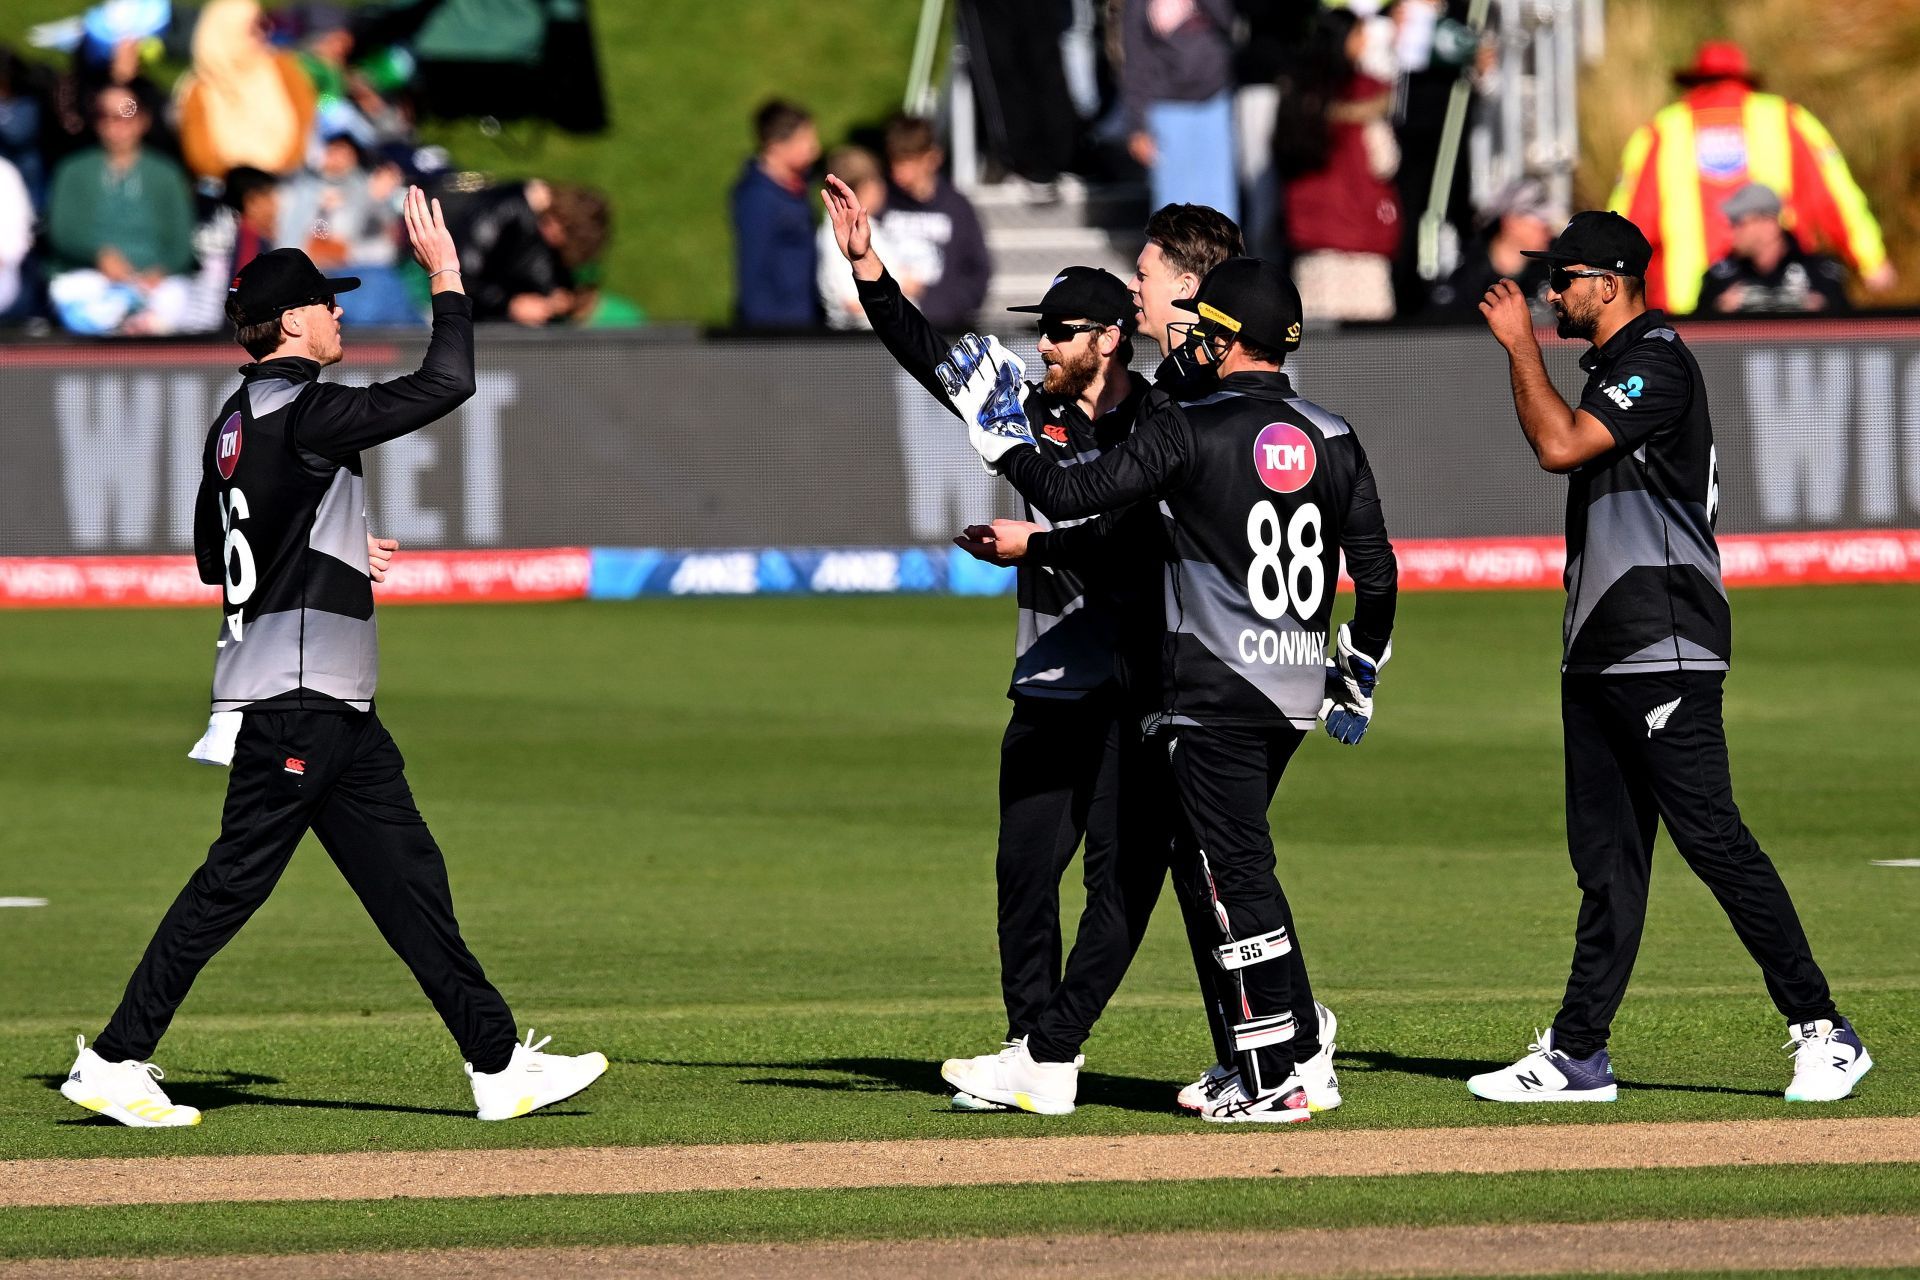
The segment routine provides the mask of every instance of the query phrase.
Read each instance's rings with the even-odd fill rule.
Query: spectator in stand
[[[991,158],[1010,175],[1039,186],[1042,199],[1051,194],[1050,187],[1073,160],[1080,122],[1067,86],[1060,39],[1073,23],[1073,0],[961,0],[958,18],[970,49],[976,53],[976,85]]]
[[[1233,118],[1234,0],[1126,0],[1122,16],[1123,65],[1120,70],[1131,155],[1150,172],[1152,208],[1184,202],[1210,206],[1237,221],[1239,204]]]
[[[106,47],[87,39],[74,51],[72,66],[56,83],[57,125],[65,140],[65,155],[90,144],[94,133],[91,108],[104,88],[120,88],[134,95],[150,123],[144,145],[149,150],[178,160],[179,143],[167,120],[167,94],[145,71],[147,63],[160,57],[161,45],[157,38],[127,36]]]
[[[225,306],[232,281],[259,254],[279,246],[278,225],[280,202],[279,180],[275,176],[244,165],[227,173],[219,204],[195,231],[193,245],[199,267],[193,281],[191,302],[178,327],[183,332],[209,333],[221,331],[227,325]]]
[[[934,328],[947,332],[963,331],[981,309],[991,279],[992,265],[981,224],[972,203],[942,176],[945,155],[937,143],[932,123],[924,118],[901,115],[890,120],[884,136],[890,186],[886,210],[875,226],[895,250],[898,260],[886,259],[896,270],[919,283],[920,292],[915,302]]]
[[[828,326],[837,330],[857,330],[871,327],[864,313],[850,264],[839,250],[831,218],[823,216],[817,236],[818,287]],[[828,154],[827,171],[847,184],[869,215],[874,251],[884,262],[893,263],[897,252],[878,220],[886,208],[888,187],[880,161],[873,153],[859,146],[845,146]],[[894,275],[906,297],[917,300],[922,291],[919,280]]]
[[[242,164],[281,176],[291,173],[304,163],[315,122],[316,94],[295,54],[275,50],[265,39],[265,25],[257,0],[210,0],[201,12],[192,34],[192,68],[176,85],[180,142],[187,168],[199,178],[218,178]]]
[[[791,329],[815,327],[821,322],[820,303],[816,288],[817,244],[812,209],[807,193],[809,176],[821,152],[816,126],[806,109],[776,98],[761,107],[754,118],[758,150],[746,163],[729,196],[735,240],[736,326],[745,329]]]
[[[536,180],[484,190],[463,198],[450,210],[448,219],[461,253],[464,283],[477,319],[507,319],[524,326],[537,327],[574,320],[578,301],[574,295],[573,269],[596,260],[604,248],[610,224],[605,197],[589,188],[558,186]]]
[[[142,142],[150,121],[135,96],[124,88],[103,89],[95,103],[100,145],[66,158],[55,173],[45,223],[59,273],[50,283],[50,293],[62,324],[77,332],[173,333],[182,324],[190,299],[194,220],[191,196],[185,176],[172,161],[144,150]]]
[[[1275,136],[1275,165],[1285,182],[1287,237],[1305,316],[1310,319],[1385,320],[1395,315],[1391,262],[1400,242],[1400,209],[1392,179],[1400,157],[1390,121],[1391,87],[1359,68],[1368,29],[1350,10],[1325,11],[1316,21],[1305,56],[1283,95]]]
[[[397,167],[382,163],[369,173],[361,147],[350,134],[341,131],[324,140],[318,168],[301,171],[282,185],[277,235],[281,244],[302,249],[323,273],[350,275],[360,279],[360,287],[338,298],[343,320],[351,324],[407,326],[422,323],[421,311],[414,305],[398,267],[402,176]]]
[[[0,326],[23,322],[33,313],[33,282],[29,262],[34,236],[34,212],[28,190],[17,168],[4,157],[0,157]]]
[[[1461,265],[1432,292],[1430,312],[1437,316],[1480,319],[1479,305],[1488,290],[1500,279],[1511,279],[1519,285],[1538,324],[1551,322],[1555,315],[1545,297],[1550,267],[1544,261],[1523,255],[1547,250],[1557,229],[1567,221],[1567,212],[1553,205],[1543,185],[1536,178],[1513,181],[1494,196],[1483,213],[1481,231],[1466,247]]]
[[[1878,225],[1830,134],[1803,106],[1757,90],[1759,82],[1739,44],[1711,40],[1699,47],[1693,65],[1676,72],[1674,78],[1687,92],[1629,138],[1609,208],[1633,221],[1653,244],[1654,254],[1647,277],[1648,305],[1680,315],[1694,310],[1708,265],[1729,254],[1733,235],[1722,208],[1731,195],[1750,183],[1762,184],[1781,196],[1783,222],[1811,248],[1834,251],[1859,272],[1868,290],[1883,293],[1897,283]]]
[[[1782,203],[1776,192],[1756,182],[1739,189],[1721,208],[1730,226],[1732,252],[1709,269],[1701,286],[1699,310],[1714,312],[1835,313],[1849,310],[1843,265],[1831,255],[1806,252],[1781,222]]]

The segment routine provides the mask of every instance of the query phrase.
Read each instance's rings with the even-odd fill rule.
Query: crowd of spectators
[[[528,325],[634,325],[645,321],[637,306],[600,290],[598,264],[612,231],[609,204],[595,190],[536,181],[498,184],[455,170],[443,150],[423,144],[415,132],[416,103],[404,51],[359,48],[353,10],[305,2],[264,12],[257,0],[209,0],[197,10],[165,3],[104,5],[83,15],[64,69],[0,47],[0,326],[56,327],[75,334],[190,334],[222,331],[227,290],[241,267],[267,248],[299,247],[325,272],[358,276],[363,285],[339,299],[347,323],[408,327],[426,323],[428,287],[402,246],[401,203],[406,185],[419,183],[441,199],[463,253],[463,270],[478,317]],[[168,91],[154,77],[172,56],[187,64]]]
[[[975,85],[984,179],[1040,204],[1059,199],[1063,174],[1095,183],[1144,179],[1149,209],[1176,202],[1209,205],[1239,220],[1251,251],[1287,265],[1299,287],[1307,317],[1321,320],[1474,319],[1485,288],[1502,276],[1519,280],[1541,319],[1549,319],[1545,273],[1521,254],[1544,246],[1571,215],[1537,176],[1474,194],[1463,163],[1439,212],[1437,280],[1418,272],[1419,222],[1432,200],[1448,97],[1464,80],[1471,114],[1497,106],[1500,42],[1467,26],[1469,0],[961,0],[959,26]],[[1642,227],[1656,247],[1649,295],[1672,310],[1811,312],[1844,309],[1849,267],[1869,293],[1893,283],[1877,227],[1834,142],[1804,107],[1765,94],[1737,46],[1711,41],[1674,76],[1682,97],[1636,134],[1622,159],[1623,182],[1610,204]],[[760,146],[734,190],[739,326],[758,329],[847,328],[862,323],[850,278],[831,253],[812,193],[819,177],[820,139],[804,108],[777,101],[760,113]],[[964,326],[984,298],[992,266],[971,205],[943,179],[932,123],[899,118],[887,127],[884,165],[863,147],[836,148],[827,166],[857,188],[906,292],[943,328]],[[1697,165],[1650,160],[1667,144],[1697,150]],[[1698,234],[1671,244],[1673,228],[1691,226]]]

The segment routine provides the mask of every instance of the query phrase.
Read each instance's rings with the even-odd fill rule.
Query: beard
[[[1063,355],[1058,363],[1048,366],[1042,386],[1047,394],[1070,400],[1079,398],[1089,387],[1098,374],[1101,358],[1095,344],[1085,343],[1085,350],[1076,355]]]
[[[1597,302],[1579,311],[1568,307],[1564,301],[1558,301],[1553,304],[1557,319],[1556,331],[1559,337],[1566,339],[1579,339],[1591,341],[1596,332],[1600,308]]]

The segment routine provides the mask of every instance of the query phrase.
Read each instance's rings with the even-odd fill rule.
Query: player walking
[[[1469,1089],[1480,1098],[1511,1102],[1611,1102],[1617,1095],[1606,1042],[1641,940],[1657,821],[1664,823],[1679,853],[1712,891],[1763,975],[1769,993],[1786,1020],[1796,1063],[1787,1101],[1831,1101],[1845,1097],[1873,1064],[1852,1026],[1837,1011],[1783,882],[1739,815],[1732,793],[1722,713],[1723,686],[1731,655],[1731,620],[1713,528],[1718,504],[1717,460],[1704,381],[1696,361],[1662,312],[1647,309],[1643,287],[1652,249],[1642,232],[1616,213],[1583,211],[1539,257],[1552,264],[1548,298],[1559,317],[1558,334],[1593,344],[1581,363],[1588,376],[1577,408],[1561,400],[1546,372],[1523,295],[1511,281],[1496,282],[1479,307],[1508,356],[1519,423],[1542,468],[1569,475],[1562,698],[1568,847],[1582,893],[1571,973],[1555,1023],[1514,1066],[1470,1078]]]
[[[480,1119],[508,1119],[572,1096],[606,1071],[604,1055],[548,1055],[530,1030],[520,1043],[513,1016],[459,936],[443,857],[412,800],[399,751],[373,708],[377,662],[361,452],[429,425],[469,399],[475,388],[471,306],[461,287],[458,256],[438,206],[416,188],[406,194],[405,219],[414,254],[432,282],[433,332],[419,372],[362,388],[319,382],[319,373],[343,357],[335,295],[358,286],[355,278],[328,279],[297,249],[262,253],[237,276],[226,307],[240,343],[254,358],[208,434],[195,519],[195,548],[202,581],[224,585],[213,687],[213,711],[240,715],[220,836],[163,919],[104,1032],[80,1052],[60,1092],[79,1105],[134,1127],[197,1125],[199,1111],[169,1102],[150,1057],[199,972],[266,900],[306,831],[313,831],[436,1008],[462,1050]]]
[[[981,456],[1037,506],[1068,519],[1149,500],[1160,504],[1167,537],[1163,712],[1159,724],[1194,853],[1175,870],[1183,891],[1211,906],[1217,932],[1213,1000],[1229,1011],[1236,1071],[1213,1090],[1200,1115],[1213,1122],[1292,1122],[1311,1115],[1302,1073],[1331,1072],[1290,908],[1277,879],[1267,811],[1287,762],[1323,711],[1330,734],[1358,743],[1372,713],[1372,691],[1389,654],[1397,576],[1370,468],[1349,424],[1296,394],[1279,366],[1302,332],[1299,298],[1286,274],[1268,262],[1238,257],[1214,269],[1186,309],[1198,314],[1180,348],[1196,376],[1210,369],[1218,380],[1211,394],[1178,405],[1160,392],[1149,398],[1131,438],[1072,469],[1045,465],[1015,395],[1021,367],[996,341],[966,336],[940,370]],[[1356,612],[1330,665],[1325,647],[1342,550],[1356,584]]]

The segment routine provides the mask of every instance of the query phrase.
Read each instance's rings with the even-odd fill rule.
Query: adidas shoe
[[[978,1100],[997,1103],[1037,1114],[1062,1115],[1073,1113],[1077,1091],[1077,1074],[1085,1059],[1078,1055],[1072,1063],[1037,1063],[1028,1051],[1025,1037],[1007,1043],[999,1054],[947,1060],[941,1068],[942,1077],[963,1094]]]
[[[1338,1021],[1333,1012],[1323,1004],[1316,1002],[1320,1051],[1313,1057],[1297,1065],[1296,1073],[1306,1091],[1309,1111],[1317,1113],[1333,1110],[1341,1105],[1342,1099],[1333,1065]]]
[[[76,1036],[77,1057],[59,1091],[76,1104],[131,1127],[179,1127],[199,1125],[202,1115],[196,1108],[173,1104],[157,1083],[165,1074],[153,1063],[136,1061],[108,1062],[85,1045],[84,1037]]]
[[[1184,1110],[1199,1112],[1228,1080],[1238,1080],[1238,1067],[1216,1063],[1208,1068],[1201,1076],[1181,1089],[1176,1098],[1177,1105]]]
[[[1509,1067],[1471,1077],[1467,1083],[1470,1093],[1489,1101],[1527,1103],[1614,1102],[1618,1096],[1607,1050],[1602,1048],[1586,1059],[1575,1059],[1552,1046],[1552,1032],[1537,1033],[1528,1055]]]
[[[1788,1102],[1830,1102],[1848,1097],[1854,1086],[1872,1067],[1873,1061],[1847,1018],[1789,1024],[1790,1042],[1784,1047],[1794,1051],[1794,1075],[1784,1095]]]
[[[564,1100],[586,1089],[608,1069],[608,1059],[600,1052],[571,1056],[540,1052],[552,1037],[544,1037],[535,1044],[531,1028],[524,1043],[515,1045],[509,1065],[495,1073],[476,1072],[470,1062],[464,1065],[471,1084],[479,1119],[488,1122],[520,1117],[540,1108]]]
[[[1278,1088],[1256,1095],[1249,1095],[1244,1086],[1242,1073],[1235,1072],[1200,1110],[1200,1118],[1211,1123],[1294,1123],[1311,1119],[1307,1092],[1298,1073],[1289,1076]]]

